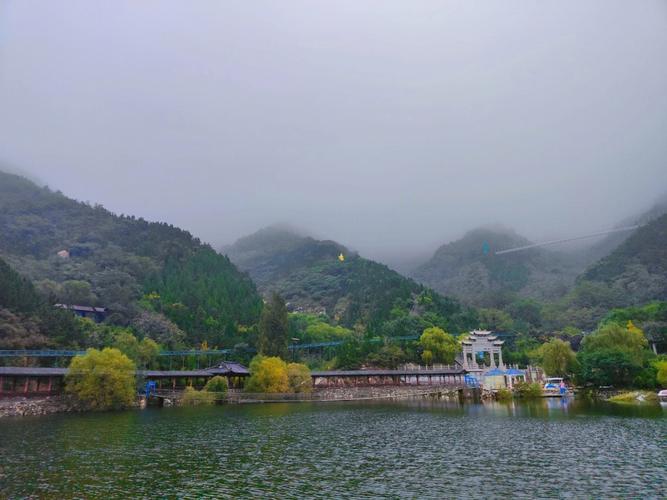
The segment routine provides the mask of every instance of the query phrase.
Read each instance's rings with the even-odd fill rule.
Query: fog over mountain
[[[335,240],[371,258],[395,262],[430,256],[435,248],[482,224],[503,223],[533,241],[602,230],[648,208],[667,188],[667,4],[661,0],[637,2],[603,0],[555,2],[499,1],[484,2],[414,1],[263,2],[260,8],[251,2],[118,0],[113,2],[10,0],[0,3],[0,168],[23,172],[72,197],[101,204],[113,211],[174,223],[218,247],[272,223],[289,222],[318,238]]]

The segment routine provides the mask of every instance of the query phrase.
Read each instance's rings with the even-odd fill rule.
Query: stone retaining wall
[[[54,413],[83,411],[81,405],[75,401],[72,397],[64,395],[56,395],[58,396],[34,397],[27,398],[23,397],[9,398],[0,400],[0,417],[27,416],[42,415]]]
[[[352,400],[375,399],[403,399],[421,397],[456,399],[462,396],[466,397],[470,397],[469,390],[464,390],[462,395],[458,389],[446,386],[442,387],[433,386],[427,388],[423,386],[389,386],[385,387],[361,387],[327,388],[316,390],[315,394],[319,400]]]

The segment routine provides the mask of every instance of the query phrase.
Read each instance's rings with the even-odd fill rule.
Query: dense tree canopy
[[[660,386],[667,388],[667,360],[661,361],[656,362],[655,366],[657,371],[656,376],[657,381]]]
[[[615,323],[609,323],[604,325],[594,333],[584,338],[583,343],[583,350],[587,352],[612,349],[621,350],[627,353],[630,358],[637,364],[641,364],[644,358],[644,352],[649,345],[642,331],[629,321],[626,327],[621,326]]]
[[[289,377],[286,363],[280,357],[266,357],[258,354],[251,362],[249,368],[251,374],[245,385],[246,392],[267,393],[285,393],[290,392]]]
[[[422,359],[426,364],[437,363],[453,364],[456,354],[460,351],[460,347],[455,338],[436,326],[425,329],[418,341],[423,350],[422,355]]]
[[[576,356],[569,343],[557,338],[553,338],[538,348],[535,352],[535,357],[537,362],[543,369],[548,376],[565,377],[571,376],[577,369],[577,361]]]
[[[631,386],[635,378],[642,370],[642,366],[634,360],[631,354],[627,350],[612,347],[593,350],[579,351],[578,358],[580,365],[580,381],[585,384],[592,384],[595,386],[603,386],[626,387]]]
[[[48,346],[79,347],[86,342],[79,322],[74,318],[70,312],[55,308],[38,294],[31,282],[11,268],[4,260],[0,259],[0,349],[38,348]]]
[[[135,379],[135,364],[117,348],[106,348],[102,350],[89,349],[85,355],[73,357],[66,378],[66,390],[74,395],[92,409],[102,410],[123,408],[132,405],[136,396]]]
[[[260,318],[259,329],[259,342],[258,349],[261,354],[269,356],[276,356],[286,359],[288,352],[288,336],[289,332],[288,319],[288,314],[284,300],[278,294],[274,293],[271,298],[265,305]]]
[[[39,285],[51,304],[56,302],[103,306],[112,310],[108,321],[122,326],[131,323],[146,307],[169,318],[185,333],[184,341],[192,346],[205,340],[212,345],[237,342],[237,326],[254,324],[258,319],[262,303],[251,280],[240,272],[224,257],[186,232],[167,224],[150,222],[131,216],[118,216],[100,207],[77,202],[46,188],[40,188],[24,178],[0,172],[0,254],[7,258],[12,266]],[[71,344],[58,333],[48,334],[60,345]],[[142,297],[154,292],[159,300],[140,302]],[[16,300],[23,289],[13,288],[6,293],[12,293]],[[23,295],[20,303],[28,304]]]

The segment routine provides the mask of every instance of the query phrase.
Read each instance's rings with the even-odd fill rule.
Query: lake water
[[[570,497],[667,497],[667,411],[657,407],[617,407],[576,401],[566,404],[556,399],[526,404],[457,404],[419,400],[388,403],[326,403],[276,404],[156,409],[113,413],[14,418],[0,420],[0,497],[79,498],[183,497],[358,498],[530,497],[535,498]]]

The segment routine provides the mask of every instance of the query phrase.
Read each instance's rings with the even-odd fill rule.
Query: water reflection
[[[583,497],[660,496],[667,459],[663,446],[667,432],[667,418],[660,407],[623,407],[597,404],[583,400],[554,398],[527,402],[464,404],[454,401],[413,400],[400,402],[267,404],[170,409],[87,415],[55,415],[47,417],[3,420],[0,426],[0,451],[4,468],[0,473],[1,497],[144,497],[163,496],[191,498],[232,496],[309,497],[359,498],[380,496],[430,498],[470,496],[473,491],[485,496],[532,497]]]

